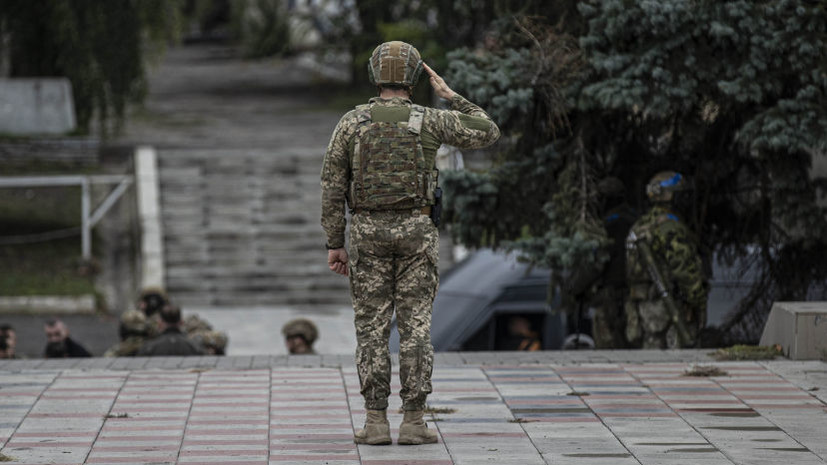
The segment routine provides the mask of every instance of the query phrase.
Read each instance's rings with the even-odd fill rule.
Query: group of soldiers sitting
[[[120,319],[119,333],[121,341],[106,351],[104,357],[133,356],[150,356],[225,355],[228,338],[225,332],[217,331],[205,320],[194,314],[182,318],[180,308],[171,303],[162,289],[145,289],[141,293],[137,309],[124,312]]]

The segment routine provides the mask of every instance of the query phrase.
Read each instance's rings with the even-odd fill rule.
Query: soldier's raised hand
[[[455,93],[435,71],[427,65],[428,64],[423,63],[423,67],[430,77],[430,82],[437,96],[449,100],[454,97]]]

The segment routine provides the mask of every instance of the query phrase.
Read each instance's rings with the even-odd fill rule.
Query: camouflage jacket
[[[647,241],[657,262],[661,273],[672,285],[673,296],[677,304],[682,303],[694,310],[699,311],[706,308],[708,283],[703,268],[696,237],[674,213],[662,206],[655,206],[645,214],[632,226],[632,230],[639,239]],[[630,250],[627,256],[627,276],[633,300],[648,300],[657,295],[653,281],[636,251]]]
[[[326,233],[328,247],[335,248],[344,247],[346,222],[345,211],[346,198],[351,178],[351,158],[354,146],[354,137],[358,124],[356,110],[352,110],[343,116],[335,128],[326,152],[321,174],[322,196],[322,225]],[[451,101],[451,111],[426,107],[420,136],[424,154],[429,166],[435,166],[436,152],[442,143],[462,148],[480,148],[493,144],[500,136],[499,128],[482,109],[457,94]],[[383,99],[378,97],[370,99],[372,118],[377,121],[407,121],[412,102],[408,99],[399,98]]]
[[[112,357],[135,356],[142,346],[146,341],[146,338],[139,336],[129,336],[124,340],[109,349],[104,353],[104,357]]]

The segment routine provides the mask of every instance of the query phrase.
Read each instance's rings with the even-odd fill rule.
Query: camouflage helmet
[[[651,202],[672,202],[675,192],[685,189],[686,184],[686,180],[683,175],[674,171],[662,171],[652,177],[646,187],[646,193]]]
[[[189,334],[199,332],[207,332],[212,330],[213,328],[211,324],[197,315],[195,314],[191,314],[183,319],[182,324],[183,329],[185,333]]]
[[[282,334],[287,338],[296,336],[300,336],[310,345],[312,345],[318,337],[318,330],[315,324],[309,320],[304,318],[300,318],[289,321],[282,327]]]
[[[161,310],[162,307],[168,303],[168,299],[166,293],[163,289],[154,287],[149,287],[142,290],[139,297],[139,301],[144,307],[143,309],[147,316],[153,315]]]
[[[599,181],[596,187],[599,194],[603,196],[612,197],[623,196],[625,192],[625,185],[618,177],[610,176]]]
[[[205,348],[210,349],[217,354],[224,354],[228,341],[228,337],[225,332],[209,330],[210,331],[204,331],[198,332],[192,335],[192,340],[200,344]]]
[[[370,82],[374,85],[393,84],[411,87],[415,86],[423,69],[423,63],[417,49],[411,45],[400,41],[393,41],[384,43],[375,48],[368,63],[368,71]]]
[[[128,310],[121,315],[120,322],[123,331],[127,334],[146,334],[148,331],[147,317],[144,313],[138,310]]]

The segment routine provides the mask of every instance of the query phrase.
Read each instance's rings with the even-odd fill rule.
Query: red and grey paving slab
[[[567,464],[613,465],[668,464],[825,464],[827,453],[827,365],[823,362],[747,362],[715,363],[724,372],[707,378],[686,375],[699,354],[690,351],[683,362],[675,351],[664,352],[663,362],[629,363],[632,354],[622,351],[617,361],[605,352],[591,355],[599,364],[565,359],[541,363],[520,363],[521,355],[479,358],[480,364],[455,363],[462,356],[440,358],[454,364],[436,364],[429,403],[429,425],[438,432],[439,443],[420,446],[366,446],[353,444],[353,433],[365,420],[358,376],[351,358],[338,366],[322,366],[322,360],[339,360],[334,356],[316,357],[299,367],[230,357],[220,363],[205,357],[210,366],[182,365],[181,358],[136,363],[90,363],[87,370],[52,362],[43,369],[20,364],[0,365],[0,452],[14,464],[229,464],[233,465],[328,464],[332,465]],[[402,418],[398,374],[394,371],[388,417],[395,437]]]

